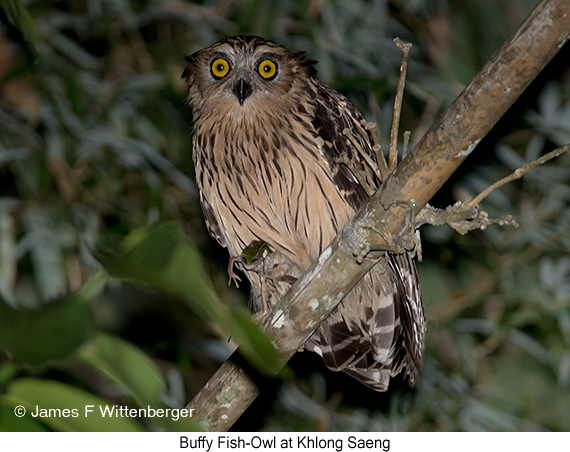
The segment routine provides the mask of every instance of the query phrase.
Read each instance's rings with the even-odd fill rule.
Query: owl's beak
[[[253,90],[248,80],[244,77],[239,77],[239,78],[233,88],[233,92],[239,100],[240,105],[242,105],[247,97],[252,94]]]

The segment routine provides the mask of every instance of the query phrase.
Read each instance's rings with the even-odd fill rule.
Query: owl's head
[[[307,59],[304,52],[293,52],[272,41],[257,36],[237,36],[224,39],[204,49],[198,51],[186,58],[188,64],[182,76],[189,83],[189,92],[187,100],[195,113],[211,107],[237,113],[242,109],[253,106],[261,106],[275,101],[285,100],[306,85],[307,80],[315,75],[314,61]]]

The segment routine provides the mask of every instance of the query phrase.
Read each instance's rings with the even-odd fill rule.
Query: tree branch
[[[283,364],[300,348],[313,332],[357,282],[377,262],[365,257],[360,265],[354,256],[369,249],[371,243],[379,244],[382,236],[405,248],[409,246],[404,240],[410,212],[417,214],[513,103],[568,39],[570,34],[570,17],[567,0],[543,0],[431,128],[384,182],[382,187],[357,213],[265,318],[263,324],[283,358]],[[196,410],[196,418],[207,430],[220,431],[229,429],[259,393],[255,384],[245,371],[227,360],[188,406]]]

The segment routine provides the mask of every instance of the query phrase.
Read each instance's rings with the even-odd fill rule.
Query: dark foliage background
[[[189,112],[184,105],[183,56],[231,34],[260,34],[318,59],[319,77],[349,97],[387,140],[400,56],[391,39],[396,36],[413,43],[401,128],[411,130],[414,143],[538,2],[531,0],[426,1],[332,0],[129,1],[125,0],[39,1],[1,1],[0,25],[0,430],[186,430],[193,427],[184,420],[77,417],[40,419],[14,416],[13,407],[80,408],[114,403],[134,407],[183,407],[229,354],[228,336],[239,339],[253,364],[270,366],[264,342],[246,320],[247,289],[227,286],[227,254],[210,239],[205,230],[193,180]],[[570,430],[570,157],[566,155],[492,194],[481,206],[495,216],[511,214],[521,223],[519,229],[495,227],[461,237],[446,227],[423,229],[424,261],[418,265],[429,319],[424,370],[417,388],[411,393],[404,382],[395,382],[387,394],[375,394],[344,375],[329,372],[315,354],[298,353],[279,377],[262,388],[262,394],[235,426],[235,430]],[[478,192],[528,161],[570,141],[570,48],[565,47],[433,200],[440,207]]]

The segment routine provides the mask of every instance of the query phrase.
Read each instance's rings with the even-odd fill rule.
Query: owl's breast
[[[308,123],[302,121],[290,122],[282,118],[270,127],[251,123],[232,128],[231,121],[222,122],[217,132],[215,127],[197,127],[194,142],[194,157],[197,182],[201,193],[202,205],[208,223],[208,208],[219,229],[219,233],[232,256],[239,256],[252,241],[263,240],[272,250],[279,251],[299,265],[308,266],[332,240],[338,231],[354,213],[334,181],[333,171],[322,157],[322,140],[312,134]],[[201,129],[210,133],[200,133]]]

